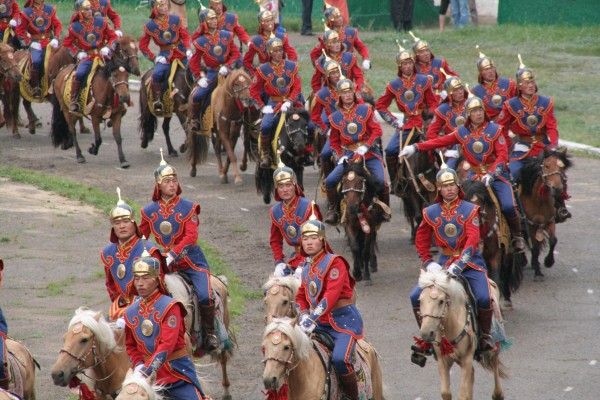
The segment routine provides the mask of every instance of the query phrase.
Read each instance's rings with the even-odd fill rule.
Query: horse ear
[[[98,312],[94,315],[94,318],[96,321],[100,321],[101,317],[102,319],[103,313],[104,312],[100,311]]]
[[[292,327],[296,326],[298,323],[298,319],[299,315],[297,314],[291,321],[290,323]]]
[[[567,153],[567,147],[559,147],[557,151],[558,151],[559,154],[564,155]]]

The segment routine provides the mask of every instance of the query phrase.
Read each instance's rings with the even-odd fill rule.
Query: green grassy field
[[[447,59],[451,67],[460,74],[464,81],[474,87],[477,76],[476,63],[478,55],[475,45],[479,44],[483,53],[493,58],[500,76],[514,77],[518,65],[517,54],[521,53],[525,64],[535,70],[540,94],[554,97],[561,138],[600,147],[600,90],[600,44],[597,39],[600,35],[600,27],[528,26],[473,26],[457,31],[449,30],[443,33],[433,29],[414,32],[428,41],[434,54]],[[366,74],[377,95],[382,94],[386,83],[394,78],[396,73],[395,56],[398,50],[395,40],[408,40],[407,48],[412,42],[410,35],[390,31],[386,32],[361,32],[361,37],[370,50],[373,69]],[[284,19],[284,24],[291,34],[291,43],[298,49],[304,93],[308,94],[310,90],[309,84],[313,71],[308,54],[316,41],[316,37],[301,37],[291,32],[298,32],[300,24],[299,18]],[[143,25],[148,19],[150,8],[137,9],[130,5],[117,3],[115,7],[122,17],[124,32],[140,37]],[[239,14],[239,19],[251,36],[257,29],[256,12],[245,12]],[[72,10],[72,3],[69,1],[57,4],[60,19],[67,22]],[[188,17],[191,32],[197,27],[196,9],[188,9]],[[141,57],[143,70],[151,66],[150,62]]]

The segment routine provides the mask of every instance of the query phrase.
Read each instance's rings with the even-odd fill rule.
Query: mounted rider
[[[256,72],[253,62],[256,54],[258,55],[259,65],[268,62],[270,58],[267,48],[267,42],[272,33],[281,40],[283,44],[284,58],[297,62],[298,55],[294,47],[289,44],[288,36],[286,32],[276,31],[272,12],[261,7],[258,17],[258,34],[252,38],[247,51],[244,55],[243,60],[243,64],[247,71],[252,75]]]
[[[78,16],[73,18],[69,26],[68,33],[64,40],[63,45],[72,57],[77,57],[78,62],[76,72],[71,85],[70,104],[69,108],[70,112],[80,112],[78,99],[81,86],[91,70],[96,58],[109,58],[116,47],[118,38],[115,32],[110,27],[104,17],[95,17],[92,10],[90,0],[77,0],[75,6]]]
[[[435,203],[423,210],[423,219],[416,233],[415,246],[422,263],[422,268],[430,272],[437,272],[443,269],[454,275],[462,275],[469,283],[474,295],[477,309],[477,318],[480,329],[479,350],[483,352],[495,349],[491,334],[493,311],[485,261],[478,247],[480,236],[479,206],[463,200],[464,194],[460,186],[456,172],[452,169],[443,164],[436,177],[436,185],[438,189],[438,195]],[[424,317],[420,312],[420,304],[419,299],[422,289],[417,285],[410,295],[414,313],[419,327]],[[430,252],[433,236],[441,252],[439,260],[435,262]]]
[[[109,316],[112,321],[124,317],[126,308],[132,303],[137,293],[134,287],[133,265],[141,258],[144,251],[148,252],[149,256],[156,258],[162,266],[161,274],[165,273],[167,269],[159,249],[152,243],[144,240],[135,220],[135,210],[121,199],[120,189],[116,188],[119,198],[118,204],[110,211],[109,217],[111,225],[110,242],[99,254],[103,265],[106,278],[106,287],[112,303],[110,309]]]
[[[270,246],[274,257],[274,276],[284,276],[293,274],[299,278],[302,271],[303,257],[300,253],[300,227],[314,214],[319,220],[323,220],[317,205],[306,198],[298,183],[294,171],[280,162],[278,169],[274,172],[273,177],[275,188],[275,200],[279,202],[272,206],[270,210],[271,222]],[[283,250],[283,239],[289,246],[295,249],[286,260]]]
[[[139,295],[127,309],[125,317],[125,331],[126,351],[130,358],[135,374],[147,378],[156,372],[156,383],[161,386],[161,394],[174,399],[192,399],[204,400],[205,396],[197,376],[194,364],[187,352],[185,338],[185,322],[186,310],[182,303],[168,296],[161,273],[161,263],[145,251],[139,260],[133,265],[134,285]]]
[[[405,147],[399,155],[409,157],[417,151],[425,151],[448,146],[459,145],[467,163],[470,167],[469,178],[481,180],[487,186],[491,186],[500,204],[501,210],[507,220],[512,236],[512,245],[515,253],[524,253],[525,247],[521,227],[521,218],[514,195],[508,171],[508,148],[500,126],[490,121],[485,111],[485,104],[483,100],[477,97],[471,97],[467,100],[465,112],[467,116],[464,126],[459,126],[453,133],[435,139]]]
[[[217,17],[217,28],[220,30],[224,30],[232,33],[244,44],[248,47],[250,46],[251,39],[244,27],[239,23],[237,14],[227,12],[227,8],[222,0],[208,0],[209,8],[215,12]],[[193,37],[194,40],[196,37]]]
[[[504,102],[518,95],[517,87],[515,81],[510,78],[500,78],[497,73],[494,61],[489,57],[480,52],[477,64],[478,72],[478,85],[472,88],[472,92],[484,102],[486,114],[492,122],[496,121],[503,107]]]
[[[383,203],[389,207],[389,187],[385,181],[383,161],[379,148],[375,145],[375,141],[383,136],[381,126],[374,119],[374,109],[369,104],[360,104],[356,95],[353,82],[348,79],[343,79],[338,82],[336,89],[339,97],[339,110],[332,114],[329,119],[331,125],[330,142],[334,155],[337,160],[337,165],[327,177],[325,181],[327,196],[329,202],[326,223],[336,225],[339,219],[338,202],[338,185],[343,176],[344,161],[358,157],[364,157],[366,167],[374,179],[375,185],[374,189],[377,196]],[[391,215],[382,207],[384,220],[389,222]]]
[[[300,328],[309,335],[315,330],[328,334],[334,341],[334,346],[331,357],[331,362],[335,371],[338,376],[347,399],[358,400],[359,394],[357,377],[354,370],[352,361],[357,341],[363,338],[363,321],[360,313],[355,304],[354,288],[356,283],[350,272],[349,262],[341,256],[333,253],[326,239],[325,232],[325,225],[313,216],[302,225],[300,232],[301,238],[302,254],[306,257],[304,269],[301,274],[301,284],[295,299],[299,313],[298,319]]]
[[[272,163],[271,146],[279,120],[283,114],[294,107],[302,107],[304,99],[301,92],[302,86],[298,65],[295,61],[283,59],[283,40],[273,35],[267,42],[267,47],[270,57],[269,62],[260,65],[256,70],[250,90],[251,95],[255,102],[255,106],[262,111],[262,117],[260,138],[261,148],[261,157],[260,168],[271,168]],[[262,97],[263,93],[269,98],[266,105]],[[307,145],[306,150],[307,154],[312,151]]]
[[[100,17],[108,19],[112,22],[113,28],[118,38],[122,38],[123,34],[121,30],[121,19],[119,15],[112,7],[110,0],[89,0],[92,11],[94,17]],[[71,22],[73,22],[78,19],[78,10],[76,9],[72,17]]]
[[[21,11],[16,0],[2,0],[0,3],[0,42],[5,42],[4,38],[6,34],[9,34],[9,30],[12,30],[14,35],[21,37],[25,36],[24,25],[19,23],[21,15]]]
[[[190,37],[187,28],[184,27],[180,16],[169,14],[170,0],[149,0],[152,10],[149,21],[144,25],[144,31],[139,43],[139,48],[142,52],[149,60],[154,62],[154,68],[151,85],[154,103],[153,107],[156,112],[163,112],[162,95],[162,88],[171,71],[171,64],[174,62],[181,62],[184,66],[187,65],[187,61],[192,55],[190,48]],[[159,47],[159,52],[156,56],[150,49],[150,39]]]
[[[398,165],[398,155],[400,151],[400,131],[402,135],[402,147],[404,147],[410,135],[419,135],[423,127],[423,114],[432,112],[438,107],[438,101],[432,90],[433,77],[418,73],[415,64],[415,59],[413,53],[399,45],[399,52],[395,59],[398,66],[397,78],[387,83],[384,94],[377,100],[375,107],[383,119],[397,129],[385,150],[387,167],[392,185],[396,180]],[[403,121],[395,117],[389,110],[389,106],[395,100],[399,111],[403,113]]]
[[[523,64],[519,55],[520,64],[516,76],[518,88],[518,96],[506,101],[496,123],[502,126],[504,138],[513,142],[513,147],[510,156],[510,171],[514,179],[518,182],[524,159],[538,156],[547,147],[553,147],[558,145],[559,135],[556,118],[554,114],[554,102],[552,98],[538,95],[538,89],[533,70]],[[556,222],[563,222],[572,216],[565,205],[565,200],[570,198],[565,187],[565,189],[559,198],[555,198]],[[511,141],[509,134],[509,130],[513,132],[515,136]]]
[[[27,0],[21,13],[21,21],[19,25],[23,24],[22,32],[24,35],[19,35],[19,39],[24,47],[28,46],[32,61],[31,65],[29,82],[32,89],[32,95],[39,98],[42,94],[40,83],[41,77],[44,73],[43,69],[47,46],[49,45],[53,48],[57,48],[63,27],[61,22],[56,15],[56,10],[55,6],[44,3],[44,0]]]
[[[215,316],[215,305],[210,284],[210,268],[202,250],[197,243],[199,223],[200,205],[179,196],[182,191],[175,168],[165,162],[163,158],[161,148],[161,162],[154,174],[156,182],[152,198],[153,202],[141,210],[142,221],[139,228],[143,235],[147,237],[152,233],[165,252],[166,263],[171,271],[176,271],[186,276],[191,280],[200,305],[200,311],[205,350],[210,353],[219,347],[219,342],[215,334],[214,320]]]
[[[232,32],[217,29],[217,16],[213,10],[204,8],[199,13],[200,23],[197,32],[201,33],[193,42],[196,51],[190,60],[190,68],[197,80],[199,85],[194,91],[192,96],[192,105],[189,116],[192,132],[199,133],[201,129],[201,120],[211,101],[211,95],[218,83],[218,76],[227,76],[233,63],[241,57],[238,47],[234,44]],[[202,60],[206,68],[206,73],[201,71]]]
[[[344,20],[339,8],[330,5],[326,3],[325,6],[324,15],[326,26],[330,29],[336,31],[343,46],[344,51],[350,52],[352,53],[356,51],[363,58],[362,66],[364,70],[369,70],[371,67],[369,51],[367,47],[358,36],[358,28],[344,26]],[[327,48],[323,36],[319,37],[317,45],[310,51],[310,57],[313,65],[322,54],[322,50]]]

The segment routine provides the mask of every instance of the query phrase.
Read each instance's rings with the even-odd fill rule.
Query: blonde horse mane
[[[263,337],[263,341],[272,332],[278,331],[286,335],[291,341],[293,345],[295,354],[300,360],[304,360],[309,357],[311,349],[311,341],[307,335],[303,332],[297,324],[292,325],[293,319],[285,317],[283,318],[274,318],[272,322],[266,327]]]
[[[292,297],[295,299],[296,296],[301,283],[299,279],[298,279],[293,276],[286,276],[280,277],[270,276],[269,280],[264,284],[262,288],[264,293],[267,293],[274,285],[278,285],[290,289],[292,293]]]
[[[146,392],[148,400],[163,400],[164,396],[159,393],[163,388],[163,386],[155,384],[156,383],[151,384],[148,380],[140,376],[136,376],[132,374],[127,377],[124,381],[122,385],[123,389],[132,384],[136,385],[144,391]]]
[[[166,286],[171,295],[171,297],[181,302],[187,310],[191,307],[190,298],[186,285],[183,280],[179,275],[175,274],[165,274],[164,281]]]
[[[448,273],[442,271],[434,273],[426,272],[421,273],[418,283],[422,289],[432,286],[437,287],[448,295],[455,304],[464,304],[466,298],[466,294],[463,287],[456,279],[452,279]]]
[[[111,352],[123,351],[124,350],[118,347],[114,335],[113,329],[109,323],[104,319],[101,312],[94,311],[83,306],[75,310],[75,314],[69,323],[69,331],[76,324],[81,323],[92,331],[97,341],[100,353]]]

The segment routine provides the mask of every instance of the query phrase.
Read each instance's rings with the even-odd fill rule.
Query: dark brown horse
[[[360,157],[350,162],[344,161],[344,166],[341,191],[343,195],[342,206],[342,217],[341,222],[344,226],[346,234],[353,256],[353,276],[356,281],[364,280],[366,285],[371,285],[370,273],[377,271],[377,261],[376,250],[377,232],[383,221],[382,209],[374,203],[375,197],[375,184],[374,179],[365,166],[364,159]]]
[[[2,115],[0,115],[0,127],[4,126],[6,122],[5,118],[10,118],[9,99],[7,94],[9,91],[7,87],[15,86],[18,91],[18,82],[23,78],[19,68],[18,62],[15,57],[15,53],[13,47],[9,46],[8,44],[0,43],[0,88],[2,88],[2,98],[4,105]],[[19,133],[13,130],[13,138],[20,138]]]
[[[189,68],[178,67],[172,81],[171,95],[169,101],[171,105],[166,104],[164,94],[163,97],[163,104],[165,112],[155,115],[150,107],[149,100],[148,88],[151,81],[154,68],[152,67],[142,75],[139,99],[140,115],[138,119],[138,129],[141,133],[141,148],[147,148],[149,142],[153,140],[155,131],[157,130],[157,117],[163,118],[162,128],[167,144],[168,154],[174,157],[178,156],[177,150],[173,147],[170,136],[170,123],[172,116],[172,112],[176,114],[184,131],[186,130],[187,107],[187,102],[194,85],[194,80]],[[169,85],[166,79],[163,88],[163,93],[166,92],[164,88]]]
[[[544,279],[538,258],[542,249],[549,245],[548,253],[544,259],[544,265],[549,268],[554,265],[554,249],[557,244],[555,214],[555,198],[560,197],[565,189],[567,181],[565,172],[572,164],[566,152],[566,148],[559,149],[546,149],[539,156],[526,159],[520,172],[521,201],[524,209],[532,241],[531,256],[531,265],[535,272],[534,281],[540,281]]]

